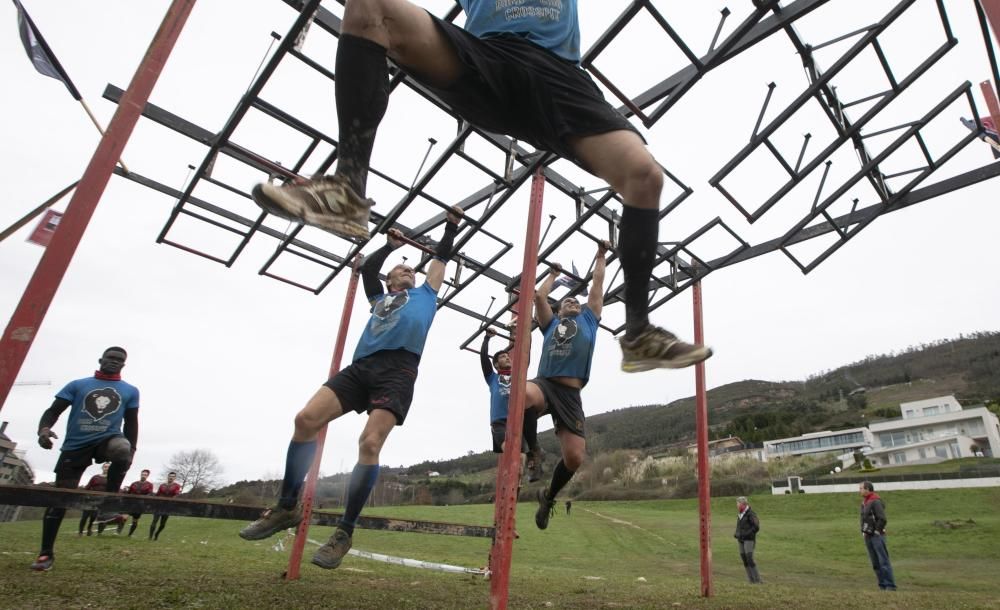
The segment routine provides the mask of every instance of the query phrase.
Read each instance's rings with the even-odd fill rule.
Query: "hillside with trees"
[[[914,346],[898,352],[868,356],[862,360],[797,381],[746,380],[713,388],[707,392],[711,438],[736,436],[749,444],[811,432],[859,427],[874,421],[900,417],[898,403],[951,394],[964,406],[985,405],[1000,414],[1000,332],[981,332]],[[572,497],[604,498],[685,497],[697,489],[692,466],[684,457],[695,438],[695,398],[689,397],[666,404],[626,407],[587,417],[588,460],[567,490]],[[377,504],[447,504],[489,501],[492,496],[497,458],[491,451],[471,454],[442,461],[429,461],[398,469],[384,467],[372,500]],[[765,464],[753,463],[718,466],[713,473],[713,493],[749,493],[762,487],[771,478],[791,474],[823,474],[832,465],[816,459]],[[244,481],[212,491],[210,495],[263,503],[274,497],[276,481]],[[320,505],[335,507],[341,504],[348,475],[340,474],[321,479],[316,493]],[[538,437],[548,455],[547,472],[551,472],[558,455],[558,443],[551,429]]]

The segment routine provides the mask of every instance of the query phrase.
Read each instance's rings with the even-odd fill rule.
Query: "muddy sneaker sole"
[[[345,238],[354,239],[366,239],[370,237],[370,233],[367,227],[361,224],[327,214],[320,213],[310,208],[294,197],[286,196],[282,189],[270,184],[257,184],[252,191],[252,197],[256,204],[269,213],[278,217],[316,227]],[[329,188],[343,191],[342,187],[332,186]]]
[[[352,546],[352,538],[348,537],[339,539],[331,538],[336,541],[334,543],[328,542],[318,549],[311,559],[311,563],[324,569],[337,569]]]
[[[294,512],[288,512],[284,515],[280,516],[269,522],[265,522],[267,518],[263,518],[255,521],[242,529],[239,533],[240,537],[246,540],[260,540],[268,538],[276,533],[293,527],[297,527],[302,520],[302,516],[301,512],[296,511]]]
[[[699,348],[673,358],[646,360],[633,360],[627,361],[623,359],[621,366],[621,371],[629,373],[642,372],[660,368],[674,369],[685,368],[697,364],[706,360],[714,354],[710,348],[703,346]]]

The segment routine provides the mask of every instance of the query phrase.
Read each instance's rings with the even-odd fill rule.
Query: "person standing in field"
[[[877,581],[880,590],[889,591],[897,591],[886,541],[886,529],[887,521],[884,504],[880,497],[875,493],[873,485],[870,481],[864,481],[859,486],[859,492],[862,497],[860,516],[861,531],[865,544]]]
[[[750,584],[763,584],[754,559],[757,534],[760,528],[760,523],[757,514],[752,510],[746,497],[741,496],[736,499],[738,512],[736,528],[734,535],[738,543],[739,553],[745,569]]]
[[[102,472],[91,477],[84,489],[88,491],[107,491],[107,477],[110,465],[109,461],[102,464]],[[83,510],[78,530],[78,536],[82,536],[86,528],[86,535],[89,536],[93,535],[92,527],[98,512],[97,510]]]
[[[148,468],[141,471],[140,479],[130,484],[126,493],[136,495],[149,495],[153,493],[153,484],[147,480],[150,474]],[[130,513],[131,523],[128,535],[130,538],[136,529],[142,514],[140,511],[135,513]],[[124,529],[124,519],[118,523],[118,534]]]
[[[166,483],[162,483],[158,488],[155,495],[159,497],[166,497],[170,498],[178,496],[181,492],[182,488],[180,484],[176,482],[176,472],[169,472]],[[169,514],[154,513],[152,522],[149,531],[149,539],[156,541],[165,527]],[[159,521],[159,529],[156,528]]]

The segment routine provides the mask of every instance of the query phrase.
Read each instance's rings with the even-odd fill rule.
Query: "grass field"
[[[568,518],[562,504],[546,532],[533,526],[533,505],[520,505],[510,588],[510,608],[944,608],[1000,608],[1000,488],[967,490],[890,492],[885,495],[889,518],[889,544],[899,592],[883,593],[878,590],[857,526],[858,496],[851,494],[760,496],[751,500],[762,521],[757,557],[765,585],[747,585],[732,536],[736,505],[731,497],[713,501],[713,549],[715,597],[700,598],[697,503],[693,500],[637,502],[575,502]],[[236,537],[240,523],[173,517],[158,542],[147,541],[148,514],[132,539],[112,536],[76,538],[76,518],[67,518],[57,545],[55,569],[45,574],[27,570],[37,550],[40,522],[0,524],[0,606],[7,608],[392,608],[487,608],[490,584],[480,576],[445,574],[348,557],[339,570],[329,572],[304,564],[300,581],[282,582],[289,550],[273,550],[275,539],[251,544]],[[489,540],[358,530],[354,548],[471,568],[486,565]],[[443,507],[402,507],[370,509],[368,514],[481,524],[492,521],[492,505]],[[975,520],[975,524],[955,529],[936,527],[934,521]],[[324,540],[329,528],[312,528],[310,538]]]

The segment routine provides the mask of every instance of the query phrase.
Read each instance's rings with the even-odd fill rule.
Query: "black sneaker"
[[[293,508],[287,509],[276,506],[275,508],[266,510],[259,519],[244,527],[239,533],[240,537],[247,540],[258,540],[267,538],[280,531],[293,527],[297,527],[302,520],[303,516],[301,505],[297,505]]]
[[[528,470],[528,479],[529,483],[537,481],[541,479],[544,473],[543,465],[544,459],[544,452],[540,449],[536,452],[531,452],[528,454],[528,458],[526,466]]]
[[[43,555],[38,556],[36,560],[31,564],[30,569],[34,571],[49,571],[53,566],[54,560],[54,556],[50,555]]]
[[[337,528],[326,544],[322,546],[316,551],[311,560],[313,564],[325,569],[335,569],[340,565],[344,557],[352,547],[352,535],[347,533],[344,529]]]
[[[712,350],[702,345],[692,344],[681,341],[672,333],[656,326],[649,325],[643,332],[633,339],[620,338],[619,341],[623,354],[621,370],[625,372],[640,372],[658,368],[682,368],[702,362],[712,355]]]
[[[291,182],[281,185],[266,183],[259,184],[252,189],[252,199],[264,210],[279,217],[317,227],[340,236],[355,239],[367,239],[369,235],[368,220],[373,201],[361,198],[341,176],[337,175],[309,180]]]
[[[537,527],[542,530],[546,529],[548,525],[550,517],[554,515],[555,511],[555,501],[547,499],[546,492],[546,488],[538,489],[536,497],[539,505],[535,515],[535,522]]]

